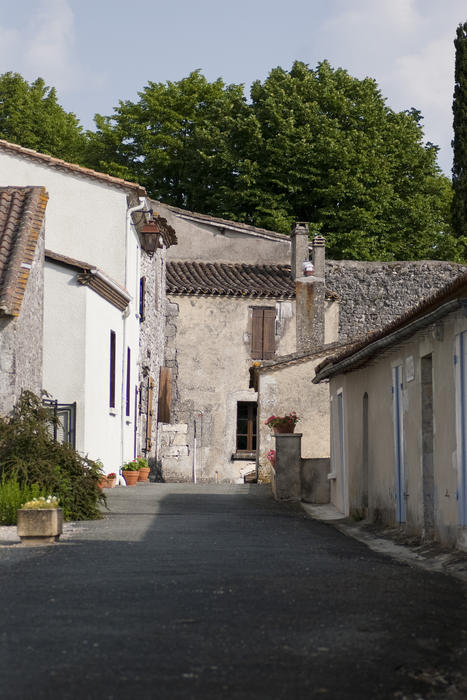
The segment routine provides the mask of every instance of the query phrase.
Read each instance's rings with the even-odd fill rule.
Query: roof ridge
[[[0,150],[8,151],[29,158],[41,161],[48,165],[87,177],[100,180],[109,184],[125,189],[135,190],[143,196],[146,196],[146,190],[141,185],[79,165],[68,162],[56,157],[36,151],[8,141],[0,138]]]

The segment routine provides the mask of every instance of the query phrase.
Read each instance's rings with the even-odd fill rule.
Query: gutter
[[[466,312],[467,308],[467,299],[463,298],[450,301],[424,316],[413,321],[407,325],[399,329],[372,342],[348,356],[335,363],[330,362],[328,366],[324,366],[322,370],[318,371],[315,377],[312,381],[316,384],[339,373],[344,373],[352,370],[356,366],[360,366],[371,357],[378,352],[385,349],[394,344],[406,339],[417,331],[437,321],[447,315],[461,308]]]

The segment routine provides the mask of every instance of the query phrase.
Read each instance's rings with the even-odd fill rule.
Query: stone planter
[[[57,542],[63,530],[63,510],[60,508],[53,509],[19,509],[17,512],[17,532],[23,545],[38,545]]]
[[[286,423],[288,424],[277,425],[273,427],[273,430],[274,434],[290,434],[294,433],[295,428],[295,424],[293,423]]]

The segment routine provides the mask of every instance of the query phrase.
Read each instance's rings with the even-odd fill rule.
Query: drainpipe
[[[127,360],[126,345],[126,321],[131,312],[131,301],[123,313],[123,327],[121,375],[121,437],[120,441],[121,455],[121,465],[124,465],[124,440],[126,413],[125,408],[125,392],[126,388],[125,373]],[[128,282],[128,253],[130,233],[132,220],[131,217],[134,212],[143,210],[146,205],[146,198],[139,196],[139,204],[127,209],[124,248],[124,286],[127,290]],[[135,414],[134,421],[138,420]]]

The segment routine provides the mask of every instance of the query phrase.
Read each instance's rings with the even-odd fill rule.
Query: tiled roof
[[[467,272],[451,282],[434,294],[424,299],[410,310],[382,328],[357,338],[338,353],[327,357],[315,368],[316,374],[316,383],[341,372],[360,367],[384,349],[400,341],[403,333],[404,338],[408,337],[420,327],[433,320],[433,314],[437,313],[440,318],[454,309],[455,300],[461,300],[467,298]]]
[[[295,284],[291,277],[290,266],[284,265],[261,265],[210,263],[191,262],[167,262],[167,293],[172,294],[199,295],[216,295],[283,298],[290,299],[295,297]]]
[[[0,150],[24,157],[39,161],[54,168],[98,180],[125,190],[129,190],[133,191],[139,196],[145,196],[146,192],[144,188],[136,183],[127,181],[116,177],[74,164],[68,163],[62,160],[49,155],[38,152],[4,140],[0,138]]]
[[[34,258],[38,239],[42,228],[48,196],[44,187],[0,187],[0,315],[18,316],[20,311],[30,271]]]

